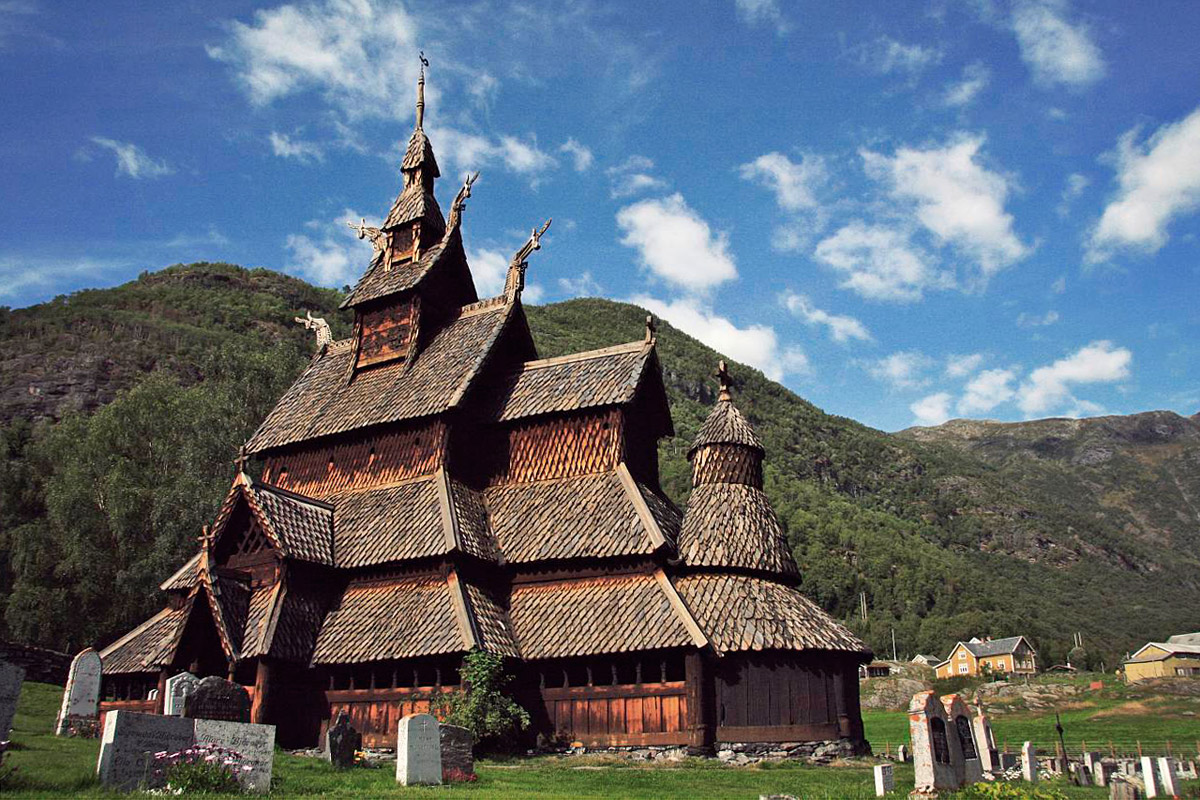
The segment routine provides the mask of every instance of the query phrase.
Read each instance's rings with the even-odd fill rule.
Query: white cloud
[[[368,241],[358,239],[356,232],[346,225],[346,221],[357,221],[366,216],[348,208],[333,221],[312,220],[305,226],[320,233],[288,235],[285,245],[289,253],[285,269],[321,286],[339,287],[354,284],[370,263],[372,247]]]
[[[860,63],[873,69],[881,74],[904,73],[913,78],[926,69],[940,62],[942,55],[940,48],[902,43],[888,36],[882,36],[871,42],[862,44],[852,49],[851,53],[857,56]]]
[[[1106,69],[1102,54],[1085,26],[1068,22],[1064,17],[1067,10],[1065,0],[1019,0],[1013,10],[1012,23],[1023,59],[1032,71],[1035,81],[1046,86],[1060,84],[1072,87],[1082,87],[1094,83],[1104,76]]]
[[[574,169],[578,172],[585,172],[594,164],[594,156],[591,150],[573,138],[569,138],[564,144],[560,146],[559,151],[566,154],[572,158]]]
[[[953,378],[965,377],[975,371],[980,366],[984,359],[983,354],[976,353],[972,354],[953,354],[946,357],[945,376]]]
[[[638,155],[631,155],[622,163],[609,168],[605,171],[610,181],[610,196],[615,199],[634,195],[642,192],[666,189],[667,182],[654,176],[650,172],[654,167],[654,162],[649,158]]]
[[[869,225],[860,221],[853,221],[819,243],[813,253],[817,260],[830,266],[845,275],[840,287],[851,290],[868,299],[901,302],[919,301],[926,289],[953,287],[953,278],[937,270],[930,262],[930,257],[913,244],[909,232],[882,225]]]
[[[982,62],[975,62],[964,67],[960,80],[947,86],[943,99],[947,105],[958,107],[969,105],[987,85],[990,79],[990,72]]]
[[[135,260],[101,260],[89,256],[77,257],[12,256],[0,255],[0,298],[17,297],[29,292],[72,291],[86,281],[86,285],[94,285],[97,280],[111,281],[114,274],[122,270],[130,270],[130,277],[138,267]]]
[[[1044,315],[1032,314],[1028,312],[1021,312],[1018,316],[1016,321],[1017,327],[1027,328],[1047,326],[1054,324],[1059,321],[1060,317],[1059,313],[1054,310],[1049,310]]]
[[[942,424],[949,419],[952,396],[944,391],[926,396],[912,403],[909,407],[914,416],[914,424],[924,426],[934,426]]]
[[[1063,275],[1056,279],[1051,286],[1051,291],[1055,294],[1061,294],[1066,291],[1067,285],[1066,276]]]
[[[273,9],[256,10],[252,23],[229,22],[227,42],[207,49],[210,57],[229,64],[252,102],[261,106],[295,93],[311,90],[321,92],[327,102],[352,120],[367,117],[404,118],[413,112],[418,63],[415,57],[419,36],[416,23],[401,5],[370,0],[318,0],[300,5],[285,4]]]
[[[478,294],[482,298],[498,296],[503,289],[511,256],[495,249],[470,249],[468,253],[468,261]]]
[[[958,134],[946,146],[923,149],[900,147],[892,157],[864,150],[861,154],[868,174],[888,185],[895,201],[914,203],[916,219],[942,242],[952,244],[978,264],[980,273],[971,283],[984,286],[991,275],[1027,255],[1028,249],[1013,232],[1013,217],[1005,211],[1004,205],[1011,187],[1006,176],[988,170],[978,160],[984,137]]]
[[[1015,394],[1012,384],[1016,376],[1011,369],[993,369],[984,371],[967,383],[962,397],[958,400],[957,407],[958,414],[965,416],[987,412],[1002,404],[1011,400]]]
[[[873,338],[863,323],[854,317],[834,314],[815,307],[807,296],[788,291],[781,298],[781,302],[792,313],[810,325],[825,325],[829,330],[830,335],[836,342],[845,343],[852,339],[871,342]]]
[[[1060,202],[1056,209],[1057,213],[1062,217],[1068,216],[1073,201],[1079,197],[1090,184],[1090,180],[1084,175],[1080,173],[1071,173],[1067,178],[1060,198]]]
[[[569,297],[588,297],[599,296],[603,294],[603,288],[594,278],[590,271],[585,271],[573,278],[558,278],[559,290]]]
[[[774,330],[766,325],[754,324],[740,328],[726,318],[720,316],[693,298],[683,298],[665,302],[648,296],[638,296],[629,300],[730,358],[759,369],[771,380],[781,380],[786,374],[806,374],[810,368],[807,357],[799,347],[782,347]]]
[[[323,161],[324,157],[323,149],[315,142],[293,139],[288,135],[272,131],[269,135],[269,139],[274,155],[284,158],[293,158],[303,163],[309,163]]]
[[[527,142],[509,134],[491,138],[446,127],[427,128],[426,132],[436,144],[439,160],[461,171],[478,170],[488,167],[503,166],[508,171],[528,177],[535,183],[541,174],[559,166],[558,161],[552,156],[539,148],[536,139],[531,137]],[[400,144],[401,148],[407,145],[406,141]]]
[[[640,263],[654,274],[676,286],[691,291],[704,291],[738,276],[733,256],[729,251],[727,234],[721,232],[714,234],[707,222],[686,204],[680,193],[665,198],[643,200],[620,209],[616,218],[623,235],[621,243],[638,251]]]
[[[778,35],[783,35],[791,30],[791,25],[784,17],[779,6],[778,0],[735,0],[735,7],[738,18],[749,25],[768,25],[774,27]]]
[[[867,370],[872,377],[888,384],[895,389],[904,390],[916,389],[928,384],[929,380],[924,373],[934,364],[933,359],[918,351],[898,351],[884,358],[868,363]]]
[[[745,180],[756,182],[774,192],[778,206],[785,210],[794,211],[818,206],[816,192],[828,179],[828,171],[823,157],[812,154],[802,154],[799,164],[785,155],[775,151],[760,156],[753,161],[739,166],[739,174]]]
[[[1052,364],[1035,369],[1022,384],[1018,392],[1018,405],[1027,416],[1035,416],[1068,406],[1079,407],[1080,402],[1072,396],[1071,387],[1075,385],[1116,382],[1129,377],[1132,354],[1128,349],[1115,346],[1110,340],[1094,341],[1065,358],[1056,361]]]
[[[172,174],[176,171],[166,161],[153,159],[138,145],[93,135],[92,142],[115,153],[117,167],[116,174],[136,179],[154,178]]]
[[[1125,247],[1153,253],[1167,242],[1167,227],[1174,218],[1194,211],[1200,204],[1200,107],[1182,120],[1161,127],[1143,144],[1136,143],[1138,130],[1129,131],[1120,138],[1115,156],[1119,189],[1116,198],[1107,205],[1089,242],[1088,261],[1095,262],[1106,260],[1115,249]]]

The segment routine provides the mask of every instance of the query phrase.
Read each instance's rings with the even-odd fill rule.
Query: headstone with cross
[[[436,718],[427,714],[412,714],[401,719],[398,728],[396,781],[403,785],[434,785],[442,783],[442,769],[439,724]]]

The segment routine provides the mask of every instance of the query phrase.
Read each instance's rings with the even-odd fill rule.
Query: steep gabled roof
[[[104,674],[130,673],[154,671],[167,664],[172,660],[177,642],[196,598],[194,593],[178,608],[165,608],[102,650],[100,654]]]
[[[729,483],[712,483],[696,487],[690,495],[679,538],[679,553],[683,561],[690,566],[720,566],[758,570],[791,576],[798,575],[798,570],[781,527],[764,492],[753,486]]]
[[[215,543],[221,539],[239,502],[244,502],[281,556],[326,565],[333,565],[333,507],[324,502],[252,480],[242,472],[238,474],[212,525],[212,535]]]
[[[456,406],[472,383],[513,313],[514,303],[468,306],[436,333],[413,360],[360,371],[347,384],[348,369],[354,356],[350,339],[334,343],[313,359],[297,381],[292,385],[246,445],[251,454],[319,437],[443,412]]]
[[[164,591],[176,591],[189,589],[196,585],[199,579],[198,571],[201,555],[198,551],[173,574],[161,584],[159,588]]]
[[[985,641],[960,642],[964,647],[976,657],[985,657],[1011,653],[1015,651],[1022,641],[1033,650],[1032,646],[1021,636],[1017,636]]]
[[[418,219],[425,221],[434,235],[441,235],[445,229],[445,221],[434,194],[419,183],[413,183],[399,193],[381,229],[388,230]]]
[[[416,261],[391,265],[386,264],[382,253],[376,255],[367,269],[340,307],[349,308],[417,287],[437,266],[452,260],[460,260],[465,264],[465,255],[462,245],[461,235],[456,227],[446,231],[440,240],[421,253]],[[428,199],[436,204],[431,194]]]
[[[430,140],[421,127],[417,127],[413,132],[408,143],[401,167],[402,171],[410,171],[425,168],[433,178],[440,177],[440,172],[435,158]]]

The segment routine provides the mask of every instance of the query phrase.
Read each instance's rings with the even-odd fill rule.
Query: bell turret
[[[716,373],[720,387],[718,400],[699,432],[687,455],[692,464],[694,487],[716,483],[742,484],[761,489],[763,485],[762,464],[764,449],[753,428],[732,402],[732,381],[723,359]]]

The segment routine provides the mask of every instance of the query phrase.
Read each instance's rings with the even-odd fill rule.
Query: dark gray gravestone
[[[469,730],[460,726],[441,724],[439,733],[440,737],[443,780],[464,780],[475,774],[473,756],[473,737]]]
[[[342,711],[338,716],[335,723],[327,730],[325,754],[327,758],[334,767],[341,768],[348,768],[354,765],[355,752],[362,749],[362,735],[350,725],[348,713]]]
[[[245,688],[236,683],[211,675],[201,680],[192,693],[185,698],[183,715],[188,718],[238,722],[249,722],[251,705],[248,693]]]
[[[1115,779],[1111,781],[1109,786],[1110,790],[1109,796],[1111,800],[1142,800],[1141,793],[1135,785],[1123,780]]]

